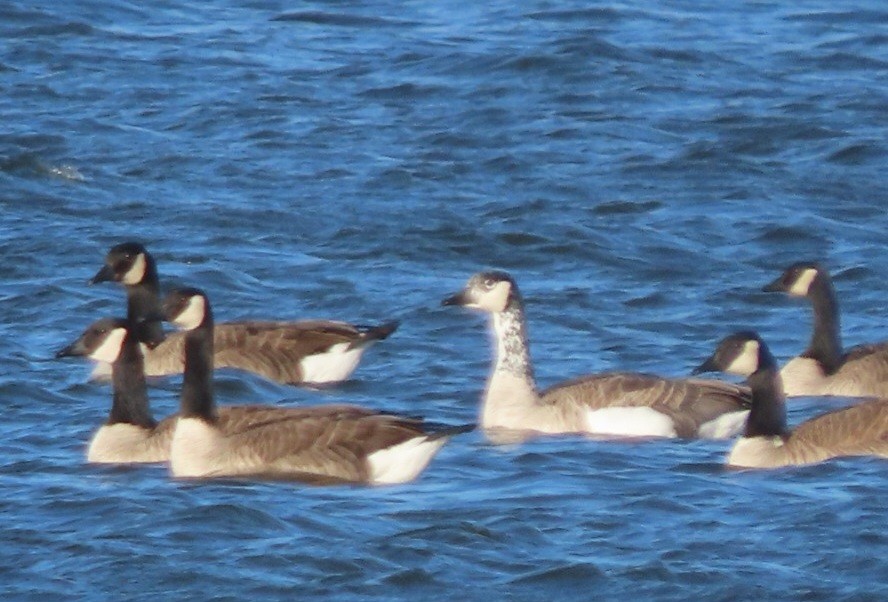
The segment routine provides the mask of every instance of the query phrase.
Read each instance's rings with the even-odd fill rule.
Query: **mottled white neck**
[[[493,313],[493,333],[496,343],[496,353],[495,364],[488,381],[480,413],[480,421],[483,428],[501,428],[527,430],[547,430],[548,420],[545,409],[539,405],[539,397],[536,390],[528,347],[523,312],[519,303],[512,303],[505,311]]]

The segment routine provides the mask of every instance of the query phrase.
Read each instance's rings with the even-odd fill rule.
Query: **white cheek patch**
[[[741,351],[729,365],[723,370],[727,373],[743,376],[748,376],[754,373],[758,368],[759,349],[760,345],[758,341],[748,339],[745,343]]]
[[[795,280],[787,292],[793,296],[803,297],[808,295],[810,287],[818,272],[813,268],[806,268]]]
[[[123,275],[122,282],[127,285],[134,285],[140,283],[144,278],[146,270],[146,261],[144,253],[139,253],[129,270]]]
[[[192,330],[197,327],[203,322],[205,315],[205,303],[204,298],[200,295],[193,295],[189,300],[185,309],[172,321],[175,325],[184,330]]]
[[[491,290],[483,295],[477,306],[492,312],[501,312],[505,310],[507,306],[511,285],[508,281],[500,281]]]
[[[109,333],[98,347],[89,354],[89,358],[110,364],[116,361],[120,354],[124,340],[128,331],[124,328],[116,328],[109,332]]]

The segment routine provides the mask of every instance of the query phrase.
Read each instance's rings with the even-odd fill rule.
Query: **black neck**
[[[145,253],[145,273],[140,283],[126,286],[128,303],[127,308],[127,318],[130,323],[138,325],[138,339],[153,348],[164,339],[162,324],[163,314],[160,294],[159,279],[155,262],[149,254]]]
[[[194,417],[201,418],[209,422],[215,422],[216,416],[213,394],[213,356],[214,352],[213,331],[213,323],[209,308],[207,306],[205,318],[201,325],[185,333],[185,365],[182,390],[180,416],[185,417]]]
[[[814,325],[812,338],[809,347],[802,355],[816,360],[822,365],[826,374],[834,374],[841,365],[843,353],[840,335],[840,324],[837,303],[833,287],[829,275],[820,270],[812,283],[808,294],[813,306]]]
[[[113,398],[112,407],[107,424],[127,423],[147,428],[154,428],[156,423],[151,415],[145,379],[143,357],[137,341],[134,337],[126,336],[120,354],[112,366]]]
[[[785,398],[783,391],[783,387],[775,360],[768,349],[762,344],[759,351],[759,369],[748,378],[747,383],[752,393],[752,405],[746,424],[745,437],[768,436],[781,436],[786,434],[786,421]]]

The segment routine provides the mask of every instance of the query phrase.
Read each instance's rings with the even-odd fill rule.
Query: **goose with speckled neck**
[[[537,393],[529,350],[523,300],[514,279],[505,272],[494,271],[475,274],[462,291],[444,300],[443,305],[455,305],[483,310],[490,314],[496,349],[494,362],[481,403],[480,425],[497,439],[509,439],[493,432],[501,430],[532,434],[580,433],[622,437],[730,437],[741,430],[749,407],[749,391],[744,387],[716,380],[700,379],[672,379],[636,373],[618,372],[585,376],[559,384],[541,393]]]

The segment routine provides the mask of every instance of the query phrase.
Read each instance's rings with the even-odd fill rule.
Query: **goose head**
[[[455,305],[482,310],[492,313],[497,313],[505,311],[514,303],[520,301],[520,295],[516,283],[509,274],[499,271],[490,271],[488,272],[479,272],[471,277],[463,290],[443,300],[442,305]]]
[[[140,284],[149,273],[151,259],[143,245],[137,242],[124,242],[111,248],[105,258],[105,264],[90,281],[90,284],[109,281],[118,282],[128,286]]]
[[[823,271],[820,265],[814,262],[799,262],[791,265],[776,279],[762,288],[763,292],[782,292],[795,297],[807,297],[811,290],[812,285]]]
[[[163,304],[164,318],[182,330],[193,330],[212,321],[212,316],[209,301],[205,293],[199,289],[188,287],[174,289],[166,297]]]
[[[705,372],[722,372],[747,378],[763,369],[770,369],[775,367],[775,362],[767,346],[755,332],[749,331],[741,331],[725,337],[717,346],[713,354],[692,372],[698,374]]]
[[[128,335],[127,320],[119,318],[103,318],[93,323],[74,341],[56,353],[56,358],[69,357],[85,357],[102,362],[113,363],[118,359]]]

